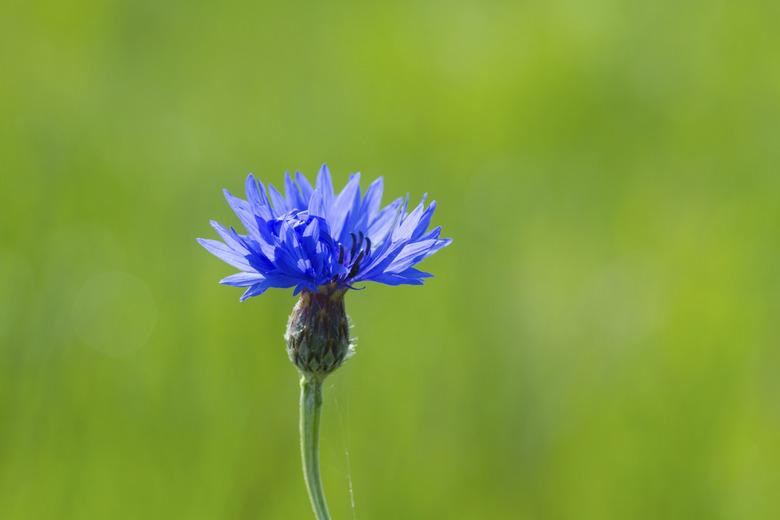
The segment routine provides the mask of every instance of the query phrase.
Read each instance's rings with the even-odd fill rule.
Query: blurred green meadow
[[[280,289],[239,305],[240,290],[216,284],[233,270],[196,245],[196,236],[214,237],[209,218],[237,226],[219,190],[241,191],[247,172],[280,186],[285,169],[313,175],[327,161],[339,187],[352,171],[386,179],[386,201],[409,192],[415,203],[424,192],[440,203],[434,220],[455,243],[421,265],[436,276],[423,287],[372,286],[347,296],[359,353],[326,383],[322,449],[325,487],[337,520],[780,519],[780,58],[780,4],[771,2],[620,2],[612,0],[531,2],[231,3],[9,0],[0,17],[0,519],[312,519],[301,473],[297,440],[298,378],[284,351],[282,335],[294,297]]]

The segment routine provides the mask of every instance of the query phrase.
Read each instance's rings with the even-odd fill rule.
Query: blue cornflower
[[[397,199],[380,210],[383,187],[382,177],[375,180],[361,198],[359,172],[352,175],[341,193],[335,195],[328,167],[323,164],[317,177],[315,189],[301,172],[296,173],[295,181],[285,173],[285,195],[269,184],[267,189],[250,174],[246,181],[246,200],[235,197],[225,189],[226,199],[246,230],[246,234],[240,234],[232,227],[227,229],[215,221],[210,222],[223,241],[198,239],[199,243],[217,257],[242,271],[221,280],[222,284],[247,288],[240,301],[261,294],[270,288],[294,288],[294,295],[306,289],[312,292],[353,288],[356,283],[372,281],[390,285],[412,284],[419,285],[431,274],[415,269],[415,265],[450,243],[450,239],[440,238],[440,227],[427,231],[436,206],[435,200],[426,207],[424,198],[411,213],[407,213],[408,197]]]

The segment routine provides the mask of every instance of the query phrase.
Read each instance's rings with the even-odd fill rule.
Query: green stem
[[[319,456],[319,438],[320,416],[322,401],[322,379],[315,376],[303,376],[301,380],[300,419],[300,431],[301,451],[305,481],[314,513],[317,520],[330,520],[331,518],[328,511],[320,477]]]

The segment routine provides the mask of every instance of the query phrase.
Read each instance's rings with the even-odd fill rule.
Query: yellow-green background
[[[618,1],[349,3],[129,1],[11,2],[4,3],[0,22],[0,519],[310,519],[297,453],[297,376],[283,349],[282,332],[294,298],[280,289],[239,305],[240,290],[216,285],[231,269],[198,247],[196,236],[214,237],[207,220],[236,224],[219,190],[240,191],[248,171],[280,186],[285,168],[313,175],[324,161],[340,187],[351,170],[385,178],[387,197],[428,192],[440,205],[434,220],[455,243],[422,265],[437,275],[424,287],[370,287],[347,297],[359,354],[327,383],[322,447],[324,480],[335,520],[477,519],[780,519],[780,267],[780,9],[775,2],[622,2]]]

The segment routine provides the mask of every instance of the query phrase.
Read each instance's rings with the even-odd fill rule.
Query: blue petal
[[[217,222],[211,219],[210,224],[217,232],[228,247],[236,252],[246,255],[251,251],[241,242],[240,238],[234,236],[226,229]]]
[[[272,261],[274,261],[275,255],[275,250],[278,239],[274,234],[267,221],[261,219],[258,217],[256,221],[258,228],[258,237],[256,241],[259,249],[266,257]]]
[[[393,286],[404,285],[423,285],[423,280],[418,278],[411,278],[392,273],[385,273],[371,279],[375,282]]]
[[[449,242],[444,240],[427,240],[406,245],[387,267],[383,270],[387,272],[401,272],[411,267],[439,249],[449,244]]]
[[[254,213],[266,220],[273,218],[274,214],[269,202],[262,182],[256,180],[252,174],[249,174],[245,183],[245,190],[249,207]]]
[[[397,273],[401,276],[412,278],[418,278],[423,279],[427,278],[431,278],[434,276],[430,273],[426,272],[413,268],[410,268],[405,271],[401,273]]]
[[[399,216],[399,210],[404,200],[400,198],[394,201],[378,213],[368,225],[367,234],[373,243],[378,244],[385,238]]]
[[[258,231],[255,216],[250,208],[250,204],[243,200],[234,196],[227,190],[223,190],[226,199],[231,208],[239,219],[246,230],[251,235],[257,235]]]
[[[319,190],[315,190],[310,199],[308,207],[308,211],[309,215],[318,217],[325,218],[327,214],[327,207],[325,201],[322,194]]]
[[[359,274],[354,279],[355,281],[368,280],[383,273],[390,264],[401,252],[406,242],[401,242],[393,244],[387,239],[371,258],[369,262],[363,265]]]
[[[315,192],[319,192],[323,199],[325,206],[329,207],[334,197],[334,193],[333,186],[329,170],[327,165],[323,164],[317,176]]]
[[[420,219],[411,236],[411,240],[416,240],[420,238],[425,232],[430,224],[431,220],[436,208],[436,201],[432,201]]]
[[[424,279],[432,277],[430,273],[425,272],[412,268],[410,268],[400,273],[384,273],[373,280],[373,281],[390,285],[401,285],[405,284],[412,285],[422,285]]]
[[[242,272],[227,277],[219,281],[219,284],[228,285],[239,287],[245,287],[257,284],[265,280],[264,276],[258,273],[248,272]]]
[[[383,177],[379,177],[368,188],[363,199],[361,211],[366,214],[369,218],[374,216],[380,208],[384,188],[383,181]]]
[[[314,190],[307,178],[300,172],[296,172],[296,181],[299,187],[303,197],[303,207],[307,207],[306,206],[311,197]]]
[[[273,248],[262,241],[258,242],[248,237],[241,236],[231,227],[228,233],[232,239],[238,242],[249,252],[246,257],[247,260],[255,271],[262,273],[271,271],[275,268],[272,260],[274,252]]]
[[[293,208],[288,207],[287,201],[284,196],[281,195],[273,185],[269,183],[268,187],[270,196],[276,215],[280,216],[286,213]]]
[[[320,232],[319,219],[315,218],[307,225],[303,233],[300,241],[301,245],[312,265],[313,270],[317,274],[321,273],[323,265],[323,254],[318,250],[317,246],[319,242]]]
[[[333,238],[342,243],[345,241],[343,239],[344,231],[348,234],[351,230],[348,225],[345,230],[345,226],[351,213],[359,206],[360,200],[360,191],[359,187],[360,177],[360,173],[356,173],[351,176],[349,181],[330,208],[328,214],[327,221],[330,227]]]
[[[399,272],[415,264],[417,256],[422,254],[435,244],[435,239],[417,243],[400,243],[387,253],[383,259],[370,269],[373,274],[378,274],[378,272]]]
[[[239,269],[249,271],[253,269],[244,256],[234,251],[226,245],[221,242],[214,240],[199,238],[196,241],[211,253],[230,265]]]
[[[276,249],[276,258],[277,266],[285,273],[291,276],[297,276],[310,274],[311,264],[303,255],[303,251],[299,243],[294,229],[286,221],[282,223],[280,231],[281,246]]]
[[[422,236],[417,239],[417,241],[430,239],[433,238],[438,238],[440,234],[441,230],[441,226],[437,226],[429,232]]]
[[[412,234],[423,215],[424,207],[424,199],[409,215],[405,215],[404,217],[392,234],[393,240],[396,240],[401,238],[410,239]]]
[[[241,296],[240,301],[243,302],[251,297],[257,296],[265,292],[271,286],[265,281],[252,286]]]
[[[287,206],[291,209],[300,210],[306,209],[308,204],[304,201],[302,196],[297,186],[290,176],[289,172],[285,172],[285,197],[287,202]]]

